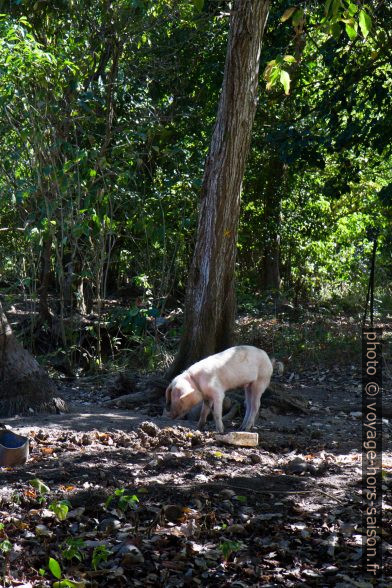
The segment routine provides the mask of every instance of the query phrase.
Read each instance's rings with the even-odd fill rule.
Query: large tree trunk
[[[54,397],[56,389],[46,373],[31,354],[21,346],[15,337],[9,324],[0,301],[0,417],[4,417],[31,412],[29,409],[39,412],[56,412],[65,410],[65,403],[60,399]]]
[[[268,14],[269,0],[234,0],[232,10],[223,82],[216,122],[206,163],[202,187],[197,237],[187,290],[184,329],[178,354],[169,374],[173,375],[203,357],[223,349],[231,344],[235,313],[235,297],[234,280],[238,223],[240,207],[240,193],[256,107],[261,42]]]

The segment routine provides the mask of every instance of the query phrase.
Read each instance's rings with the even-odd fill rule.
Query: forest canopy
[[[37,354],[66,352],[74,364],[91,369],[123,348],[143,349],[147,366],[156,353],[157,337],[147,326],[182,306],[194,246],[203,169],[212,134],[221,89],[229,26],[230,2],[214,0],[60,0],[41,2],[16,0],[2,3],[0,21],[0,274],[3,303],[22,302],[28,321],[20,327],[25,341]],[[257,111],[243,184],[236,270],[237,298],[240,307],[257,308],[261,300],[280,300],[298,305],[331,304],[357,312],[363,311],[373,239],[377,234],[376,307],[383,314],[392,309],[392,278],[391,53],[392,9],[390,3],[340,1],[291,5],[283,1],[272,2],[262,45]],[[84,318],[75,329],[75,313]]]

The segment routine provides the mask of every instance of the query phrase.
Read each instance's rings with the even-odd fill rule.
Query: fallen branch
[[[144,405],[146,402],[150,402],[162,399],[162,391],[159,389],[153,389],[151,390],[141,390],[143,391],[123,395],[115,399],[106,401],[103,404],[106,406],[117,406],[123,408],[131,408],[135,404],[139,403]]]
[[[324,495],[333,500],[341,504],[346,504],[344,501],[324,491],[317,488],[314,488],[310,490],[300,490],[296,491],[278,490],[259,490],[240,485],[232,484],[229,480],[225,483],[215,482],[209,482],[208,485],[222,488],[226,488],[230,486],[234,489],[259,494],[283,494],[287,495],[310,494],[317,492]],[[181,488],[195,488],[195,485],[189,484],[181,485]]]

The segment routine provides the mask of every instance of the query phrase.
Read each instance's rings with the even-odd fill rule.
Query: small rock
[[[144,557],[140,550],[136,546],[132,544],[122,544],[116,553],[122,557],[121,563],[126,569],[133,566],[144,562]]]
[[[184,510],[183,506],[179,505],[168,505],[163,508],[163,511],[166,519],[170,522],[174,523],[175,524],[180,523],[184,516]]]
[[[201,436],[203,435],[198,432],[194,432],[196,433],[191,437],[191,446],[194,447],[198,446],[202,444],[203,437]]]
[[[322,571],[327,574],[332,574],[336,573],[339,569],[337,566],[331,565],[326,564],[326,565],[322,567]]]
[[[108,535],[120,529],[121,527],[121,523],[118,519],[112,518],[105,518],[99,523],[98,528],[98,532],[103,535]]]
[[[257,453],[251,453],[249,456],[250,459],[253,464],[261,463],[262,460],[260,455]]]
[[[222,489],[219,493],[223,498],[227,498],[229,499],[236,495],[236,492],[233,490],[229,488],[224,488],[226,489]]]
[[[195,476],[194,480],[197,482],[203,483],[207,483],[209,480],[208,476],[207,476],[203,474],[199,474]]]
[[[289,473],[295,474],[299,475],[306,472],[308,469],[308,463],[300,458],[296,458],[289,463],[288,463],[285,469]]]
[[[191,503],[193,507],[193,508],[197,510],[197,511],[201,511],[203,507],[203,503],[202,502],[199,498],[195,497],[193,498],[192,499]]]
[[[75,521],[71,523],[69,529],[70,529],[70,533],[74,535],[78,534],[80,529],[80,523]]]
[[[44,519],[52,519],[55,517],[55,513],[49,509],[43,508],[41,512],[41,518]]]
[[[87,446],[92,444],[92,440],[90,436],[86,433],[84,434],[83,435],[81,440],[82,444],[82,445]]]
[[[317,578],[321,577],[320,574],[313,570],[307,569],[306,571],[306,569],[302,572],[306,577],[311,578]]]
[[[241,506],[240,508],[240,512],[243,514],[247,515],[249,518],[249,516],[254,514],[254,509],[253,507],[245,506]]]
[[[234,508],[232,502],[229,500],[225,500],[221,502],[221,508],[226,511],[232,513],[234,512]]]
[[[229,525],[225,530],[225,533],[227,533],[235,535],[244,535],[246,532],[245,527],[241,524],[231,524],[233,525]]]
[[[219,434],[215,435],[216,440],[226,444],[238,446],[249,447],[254,447],[258,445],[259,441],[258,433],[254,433],[241,431],[237,431],[235,432],[231,432],[227,434],[221,435]]]
[[[98,539],[92,540],[86,539],[84,543],[86,548],[94,548],[100,546],[104,546],[108,548],[108,549],[112,549],[112,544],[107,540],[96,540]]]
[[[156,437],[158,434],[160,430],[158,426],[154,423],[149,421],[142,422],[139,428],[144,432],[151,437]]]
[[[51,537],[53,534],[53,533],[47,526],[42,524],[38,524],[35,528],[35,532],[37,536],[47,537]]]
[[[123,447],[129,447],[132,443],[128,436],[122,435],[121,435],[118,440],[117,443],[118,446]]]
[[[275,519],[279,519],[283,517],[282,513],[263,513],[259,515],[257,515],[250,520],[251,525],[254,526],[258,526],[262,523],[263,525],[265,521],[267,521]]]

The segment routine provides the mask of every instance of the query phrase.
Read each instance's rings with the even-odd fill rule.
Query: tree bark
[[[172,376],[201,358],[225,348],[231,344],[235,313],[235,296],[234,281],[237,237],[241,189],[246,160],[249,150],[252,127],[256,108],[260,51],[264,29],[268,16],[269,0],[234,0],[232,9],[223,83],[216,121],[205,166],[201,195],[197,236],[186,296],[184,330],[177,356],[168,374]]]
[[[56,388],[46,373],[31,354],[21,346],[15,337],[9,324],[0,301],[0,417],[4,417],[32,412],[28,409],[38,412],[56,412],[65,410],[65,403],[60,399],[55,397]]]

